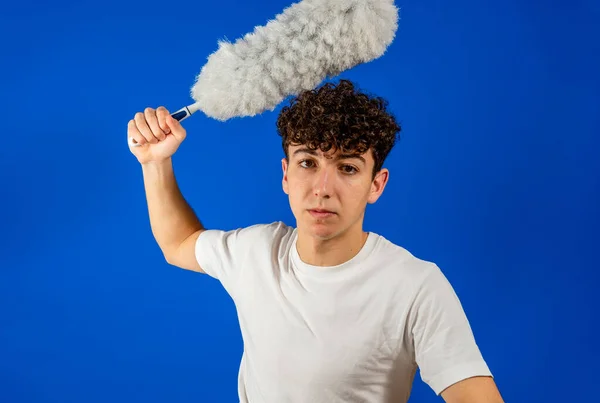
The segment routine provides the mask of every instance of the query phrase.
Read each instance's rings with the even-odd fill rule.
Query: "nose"
[[[332,182],[334,177],[331,173],[329,167],[319,169],[315,176],[314,191],[315,196],[326,198],[329,198],[333,183]]]

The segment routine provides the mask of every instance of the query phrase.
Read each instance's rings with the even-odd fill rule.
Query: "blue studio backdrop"
[[[268,21],[292,3],[284,0],[168,3],[156,1],[86,2],[65,1],[4,3],[0,12],[1,105],[0,182],[0,403],[188,402],[234,402],[242,344],[233,303],[216,280],[167,265],[150,231],[140,167],[126,145],[126,122],[145,107],[163,105],[173,111],[191,102],[189,91],[195,76],[221,38],[235,39]],[[392,175],[381,200],[367,208],[365,229],[377,232],[423,259],[437,263],[451,281],[464,306],[481,349],[507,402],[597,402],[598,370],[598,247],[600,243],[600,166],[599,3],[594,1],[555,1],[453,2],[402,0],[397,37],[384,57],[341,74],[367,91],[385,97],[404,129],[386,164]],[[184,122],[189,136],[173,159],[182,192],[207,227],[227,229],[280,220],[295,225],[281,182],[281,147],[275,124],[278,110],[222,123],[198,114]],[[411,402],[441,402],[417,375]]]

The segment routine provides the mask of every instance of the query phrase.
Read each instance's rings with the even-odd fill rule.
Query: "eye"
[[[350,165],[342,165],[342,167],[341,168],[344,173],[349,174],[355,174],[359,171],[356,168]]]
[[[299,166],[303,168],[310,168],[313,161],[311,160],[305,159],[307,160],[302,160],[299,162]],[[309,166],[306,166],[306,164],[309,164]]]

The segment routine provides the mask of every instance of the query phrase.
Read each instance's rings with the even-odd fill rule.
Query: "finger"
[[[180,142],[181,142],[185,139],[186,135],[186,131],[180,123],[170,115],[169,114],[166,118],[166,122],[170,128],[171,132],[176,139]]]
[[[166,135],[170,134],[171,130],[169,126],[166,121],[167,117],[171,115],[170,114],[169,112],[166,108],[161,106],[162,107],[157,108],[156,113],[158,121],[159,126]]]
[[[158,121],[157,117],[157,113],[154,109],[150,108],[146,108],[144,112],[145,117],[148,124],[152,132],[154,137],[159,141],[165,139],[166,135],[160,127]]]
[[[159,141],[154,137],[154,136],[146,120],[144,113],[137,112],[134,119],[138,130],[141,133],[148,143],[155,144]]]
[[[135,142],[141,146],[147,144],[147,142],[143,135],[140,133],[137,127],[136,123],[133,119],[128,122],[128,138],[132,138]]]

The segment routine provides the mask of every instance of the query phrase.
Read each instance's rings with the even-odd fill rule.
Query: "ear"
[[[379,198],[383,192],[386,185],[389,179],[389,170],[383,167],[376,175],[371,184],[371,188],[367,202],[371,204],[375,203]]]
[[[287,158],[283,158],[281,162],[282,162],[282,168],[283,174],[282,183],[283,192],[289,195],[289,187],[287,175],[288,163],[286,159]]]

